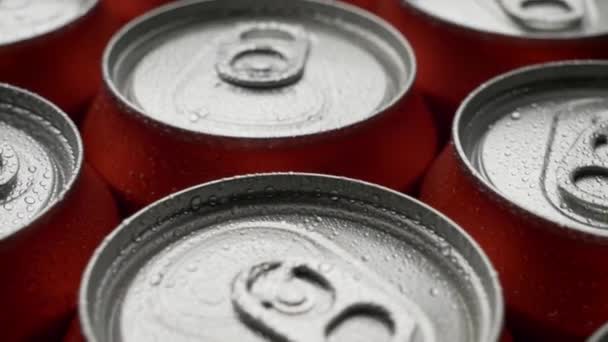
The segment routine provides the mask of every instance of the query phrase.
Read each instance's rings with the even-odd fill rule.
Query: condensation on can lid
[[[306,0],[289,1],[277,0],[215,0],[189,2],[167,6],[136,21],[120,32],[107,50],[104,65],[106,81],[117,96],[138,112],[163,124],[199,133],[242,138],[291,137],[326,132],[361,122],[380,113],[405,95],[411,86],[415,75],[415,61],[409,45],[399,33],[379,18],[353,7],[330,2]]]
[[[539,216],[566,227],[572,227],[584,232],[608,237],[608,63],[591,61],[547,64],[519,70],[492,80],[472,94],[462,105],[454,125],[454,136],[462,157],[482,180],[507,200]]]
[[[97,4],[98,0],[0,0],[0,46],[19,42],[52,32],[65,26],[80,18],[86,14]]]
[[[124,222],[96,252],[86,271],[80,295],[80,317],[85,335],[91,341],[310,341],[497,341],[502,328],[503,303],[496,273],[482,251],[465,233],[439,213],[408,197],[370,184],[335,177],[295,174],[274,174],[239,177],[196,187],[166,198]]]
[[[604,0],[457,0],[397,0],[415,8],[433,17],[465,28],[488,33],[528,38],[571,39],[604,35],[608,34],[608,3]]]
[[[82,150],[80,138],[76,128],[63,112],[45,100],[31,93],[6,85],[0,85],[0,240],[8,237],[29,226],[31,222],[49,210],[70,188],[79,171],[82,160]]]

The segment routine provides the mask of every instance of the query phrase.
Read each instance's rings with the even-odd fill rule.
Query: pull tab
[[[319,342],[326,341],[344,324],[351,318],[364,316],[382,324],[390,337],[390,341],[398,342],[413,341],[434,341],[430,324],[412,303],[401,301],[402,295],[393,293],[385,289],[381,290],[373,289],[361,280],[354,280],[352,275],[347,275],[334,266],[330,268],[320,262],[306,261],[273,262],[263,263],[252,267],[240,273],[233,282],[232,295],[233,306],[243,320],[249,327],[278,341],[301,342]],[[365,333],[365,329],[361,329],[358,334]]]
[[[571,149],[564,159],[562,164],[566,166],[559,168],[557,177],[560,194],[568,207],[586,217],[595,219],[604,222],[608,222],[608,193],[602,193],[598,192],[594,193],[586,191],[577,186],[577,182],[588,177],[604,177],[608,180],[608,155],[605,148],[608,144],[608,121],[604,121],[585,131]]]
[[[0,146],[0,200],[6,198],[15,185],[19,168],[19,160],[17,155],[12,146],[7,143],[1,143]]]
[[[245,26],[239,29],[231,40],[220,45],[216,65],[216,71],[221,79],[237,86],[255,88],[275,88],[287,86],[299,81],[304,72],[309,50],[309,41],[302,29],[286,25],[274,23],[264,23]]]
[[[573,28],[581,25],[585,14],[585,6],[583,0],[499,0],[502,9],[515,21],[520,25],[530,30],[545,31],[560,31]]]

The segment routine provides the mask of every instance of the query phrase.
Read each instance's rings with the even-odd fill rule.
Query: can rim
[[[533,73],[542,70],[559,68],[564,67],[597,66],[608,67],[608,61],[602,60],[570,60],[555,62],[543,63],[516,69],[493,78],[485,82],[468,95],[463,101],[457,110],[452,127],[453,144],[462,167],[472,176],[475,182],[479,185],[493,197],[509,208],[515,210],[528,216],[534,217],[565,230],[571,230],[575,232],[596,237],[603,239],[608,239],[608,230],[589,227],[581,223],[575,222],[568,224],[561,224],[555,221],[546,215],[534,212],[515,202],[510,200],[489,183],[478,170],[474,167],[464,151],[460,132],[460,128],[464,119],[463,118],[469,110],[472,101],[490,88],[496,85],[523,74]]]
[[[74,146],[72,146],[74,154],[74,168],[72,173],[62,189],[53,200],[48,203],[43,210],[32,216],[29,221],[23,224],[23,227],[14,231],[3,237],[0,237],[0,242],[6,241],[19,235],[26,230],[30,229],[38,223],[46,218],[56,206],[65,200],[74,189],[76,181],[80,178],[84,162],[84,149],[82,139],[78,130],[74,122],[58,106],[41,96],[28,90],[5,83],[0,83],[0,89],[4,89],[18,93],[23,94],[32,99],[39,102],[41,106],[46,107],[59,117],[74,136]]]
[[[411,3],[411,1],[405,0],[394,0],[398,1],[401,7],[407,7],[442,24],[445,24],[453,28],[459,29],[466,32],[470,32],[487,36],[491,39],[494,38],[506,38],[521,41],[531,41],[535,43],[542,42],[562,42],[569,41],[592,40],[608,36],[608,31],[589,34],[573,34],[557,36],[552,36],[549,34],[540,34],[536,33],[532,35],[520,35],[512,33],[491,31],[476,27],[468,26],[463,23],[459,23],[453,20],[444,18],[434,13],[425,10]]]
[[[255,142],[272,141],[276,142],[291,141],[303,138],[322,137],[337,133],[360,126],[389,112],[391,108],[395,107],[412,92],[418,71],[417,60],[412,46],[405,36],[388,22],[375,14],[350,4],[339,1],[313,0],[297,0],[303,3],[310,3],[326,7],[336,8],[353,13],[370,21],[379,26],[394,38],[403,48],[407,56],[408,71],[407,82],[403,83],[398,92],[387,103],[375,109],[373,114],[347,125],[319,132],[308,133],[291,136],[265,137],[243,137],[190,130],[160,120],[147,115],[124,96],[118,88],[111,75],[110,65],[111,55],[122,38],[135,28],[156,16],[184,7],[191,6],[200,3],[211,2],[220,0],[183,0],[164,5],[154,9],[132,20],[115,33],[105,48],[102,60],[102,70],[103,84],[110,94],[119,104],[127,109],[127,115],[132,115],[140,121],[159,126],[169,131],[177,134],[212,137],[218,139]]]
[[[126,219],[107,236],[96,248],[89,261],[81,279],[81,284],[78,295],[78,316],[82,333],[87,341],[100,342],[93,331],[93,323],[87,309],[88,304],[87,293],[92,272],[101,255],[122,232],[130,227],[132,223],[147,212],[176,197],[184,196],[188,193],[199,189],[218,185],[222,183],[264,177],[282,177],[286,176],[307,177],[354,183],[379,190],[409,201],[426,210],[447,223],[460,234],[463,241],[472,247],[491,275],[489,282],[493,293],[487,293],[495,298],[495,309],[488,329],[489,341],[499,341],[505,320],[505,306],[502,286],[499,280],[499,275],[486,253],[477,242],[459,225],[442,213],[417,199],[380,185],[356,179],[345,177],[312,173],[286,172],[277,172],[275,173],[267,173],[249,174],[225,178],[208,182],[193,186],[165,197],[145,207]]]
[[[589,338],[588,342],[601,342],[605,340],[602,338],[608,337],[608,323],[607,323],[602,326]]]
[[[86,0],[89,2],[88,7],[83,7],[83,11],[78,15],[55,27],[45,31],[31,35],[29,35],[23,38],[10,41],[4,43],[0,43],[0,48],[4,48],[16,46],[30,42],[44,37],[51,36],[64,29],[77,23],[86,17],[91,14],[96,7],[101,5],[101,0]]]

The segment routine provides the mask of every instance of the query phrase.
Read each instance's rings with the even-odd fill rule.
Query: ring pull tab
[[[235,35],[228,41],[220,44],[216,66],[216,70],[220,78],[227,82],[238,86],[252,88],[275,88],[287,86],[295,83],[300,80],[303,75],[308,56],[310,43],[303,29],[287,25],[275,23],[260,23],[244,26],[237,30]]]
[[[604,121],[585,131],[566,155],[562,163],[563,167],[559,168],[557,171],[558,188],[561,196],[568,208],[587,218],[591,218],[603,222],[608,222],[608,194],[601,191],[594,192],[586,191],[576,184],[586,178],[600,177],[608,179],[608,121]]]
[[[301,342],[325,342],[352,318],[363,316],[381,324],[392,342],[435,341],[430,323],[414,304],[401,299],[402,295],[398,293],[391,293],[389,286],[381,290],[372,288],[362,280],[357,280],[335,267],[313,261],[305,261],[271,262],[259,264],[240,273],[233,281],[232,294],[232,303],[242,321],[255,331],[278,341]],[[365,334],[365,329],[360,330],[357,335]]]
[[[530,30],[543,31],[561,31],[573,28],[581,25],[585,15],[585,5],[583,0],[498,0],[502,8],[507,14],[510,17],[520,25]]]
[[[0,143],[0,200],[6,198],[10,192],[14,187],[16,183],[17,176],[19,169],[19,160],[17,155],[15,151],[11,145],[7,143]]]

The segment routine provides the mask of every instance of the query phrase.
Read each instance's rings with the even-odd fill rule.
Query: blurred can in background
[[[106,44],[118,26],[101,2],[94,0],[72,0],[16,1],[0,1],[0,82],[6,82],[32,91],[48,99],[65,111],[73,118],[78,119],[96,93],[101,83],[101,57]]]
[[[550,64],[521,69],[495,79],[479,88],[462,104],[454,124],[454,140],[432,167],[422,187],[422,199],[457,222],[477,240],[488,254],[499,272],[505,292],[509,326],[513,328],[515,337],[521,336],[533,341],[560,341],[583,340],[592,334],[608,318],[608,197],[608,62],[591,61]]]
[[[127,22],[153,9],[169,3],[176,2],[176,0],[131,0],[127,1],[121,0],[106,0],[111,11],[115,15],[123,22]],[[374,11],[377,6],[376,0],[346,0],[343,2],[352,4],[370,11]],[[326,0],[330,2],[335,0]],[[248,0],[244,0],[245,3]]]
[[[306,174],[270,174],[234,178],[197,186],[161,200],[127,220],[104,241],[89,264],[81,287],[79,312],[83,331],[89,342],[176,341],[420,341],[497,342],[502,331],[503,309],[501,290],[496,273],[479,247],[458,227],[437,212],[406,196],[374,185],[348,179]]]
[[[97,245],[107,233],[118,224],[117,209],[109,190],[92,169],[84,164],[81,140],[73,123],[56,107],[36,95],[7,85],[0,85],[0,276],[0,327],[0,337],[3,341],[46,340],[60,337],[76,305],[76,294],[83,270],[88,259]]]
[[[342,175],[374,182],[402,191],[412,190],[436,154],[437,136],[432,116],[413,87],[416,65],[412,50],[400,34],[379,18],[334,2],[319,1],[239,0],[191,1],[168,7],[133,21],[115,37],[106,53],[104,64],[105,86],[84,123],[84,138],[91,163],[111,185],[130,209],[139,208],[175,191],[206,181],[242,174],[281,171],[298,171]]]
[[[608,2],[601,0],[551,0],[539,1],[517,0],[493,0],[489,1],[471,0],[424,0],[378,0],[379,13],[402,31],[413,44],[419,64],[419,85],[428,98],[431,108],[443,119],[440,123],[444,131],[448,131],[456,109],[464,98],[479,85],[493,77],[516,68],[544,62],[572,59],[608,58]]]

